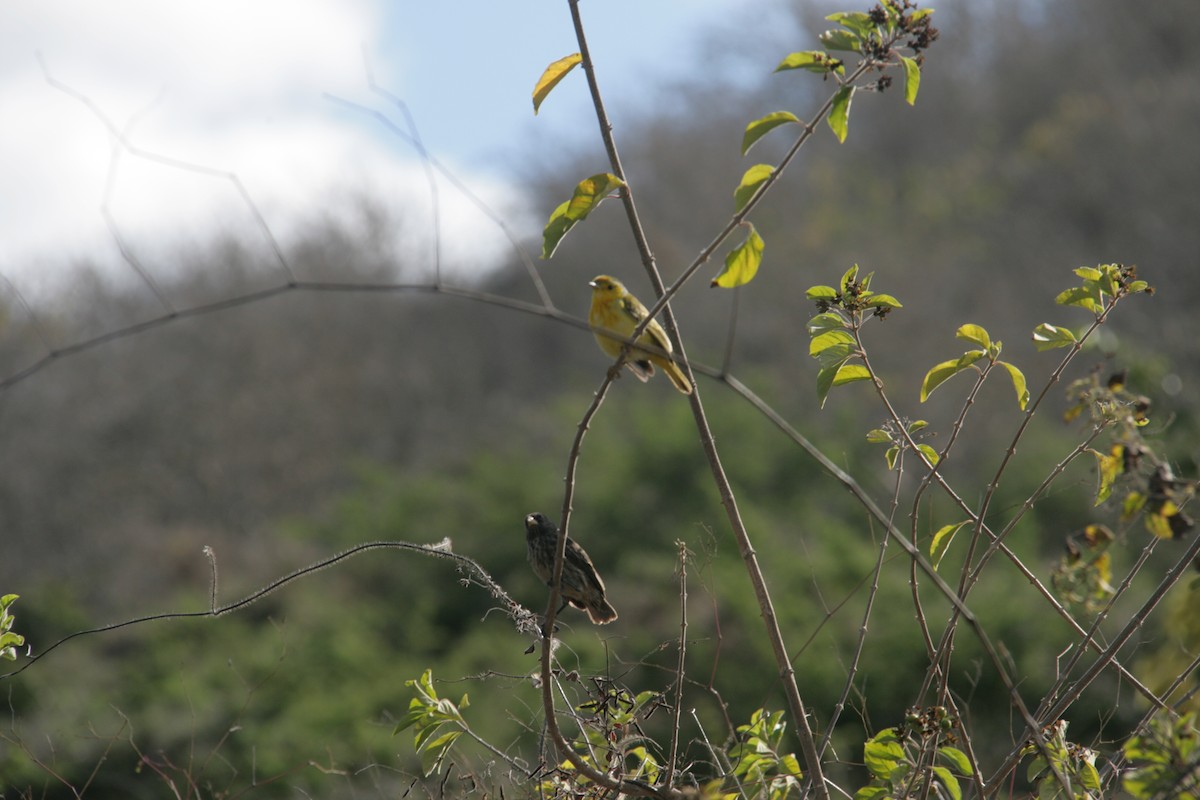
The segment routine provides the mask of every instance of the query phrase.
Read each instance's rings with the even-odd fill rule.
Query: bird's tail
[[[601,597],[595,599],[589,603],[586,610],[591,621],[595,624],[605,624],[614,621],[618,616],[617,611],[605,598]]]
[[[660,365],[665,373],[676,388],[684,395],[691,395],[693,390],[692,386],[686,375],[678,365],[672,361],[664,360]]]

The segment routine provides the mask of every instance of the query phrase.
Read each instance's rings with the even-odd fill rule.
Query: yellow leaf
[[[581,62],[581,56],[578,52],[551,63],[545,70],[535,86],[533,94],[533,101],[535,116],[538,112],[541,104],[557,84],[577,65]]]

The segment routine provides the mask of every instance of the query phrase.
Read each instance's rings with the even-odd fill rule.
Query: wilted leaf
[[[1091,451],[1096,458],[1099,483],[1095,503],[1098,506],[1108,499],[1111,493],[1113,483],[1123,471],[1124,455],[1123,445],[1117,444],[1112,447],[1110,454],[1106,455],[1097,451]]]

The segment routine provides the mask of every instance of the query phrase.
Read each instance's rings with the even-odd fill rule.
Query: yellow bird
[[[648,312],[645,306],[625,288],[619,280],[606,275],[598,275],[589,284],[593,290],[589,319],[597,342],[604,353],[615,359],[620,353],[625,344],[624,340],[604,335],[599,329],[606,329],[622,337],[628,338],[639,323],[647,317]],[[692,386],[685,374],[677,364],[662,355],[638,348],[631,348],[624,365],[644,383],[655,374],[655,364],[662,369],[677,389],[686,396],[692,394]],[[656,320],[651,320],[637,340],[641,344],[653,345],[669,355],[673,351],[665,330]]]

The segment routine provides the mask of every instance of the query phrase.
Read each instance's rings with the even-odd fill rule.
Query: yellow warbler
[[[589,321],[593,328],[597,343],[609,357],[616,358],[626,343],[620,339],[604,335],[599,329],[606,329],[627,339],[648,314],[646,307],[626,289],[620,281],[607,275],[598,275],[589,284],[593,290]],[[625,364],[643,383],[654,375],[656,365],[662,369],[677,389],[686,396],[692,394],[692,386],[682,369],[670,359],[660,354],[634,347],[628,353]],[[636,341],[640,344],[651,345],[668,354],[672,353],[672,347],[664,329],[656,320],[651,320]]]

